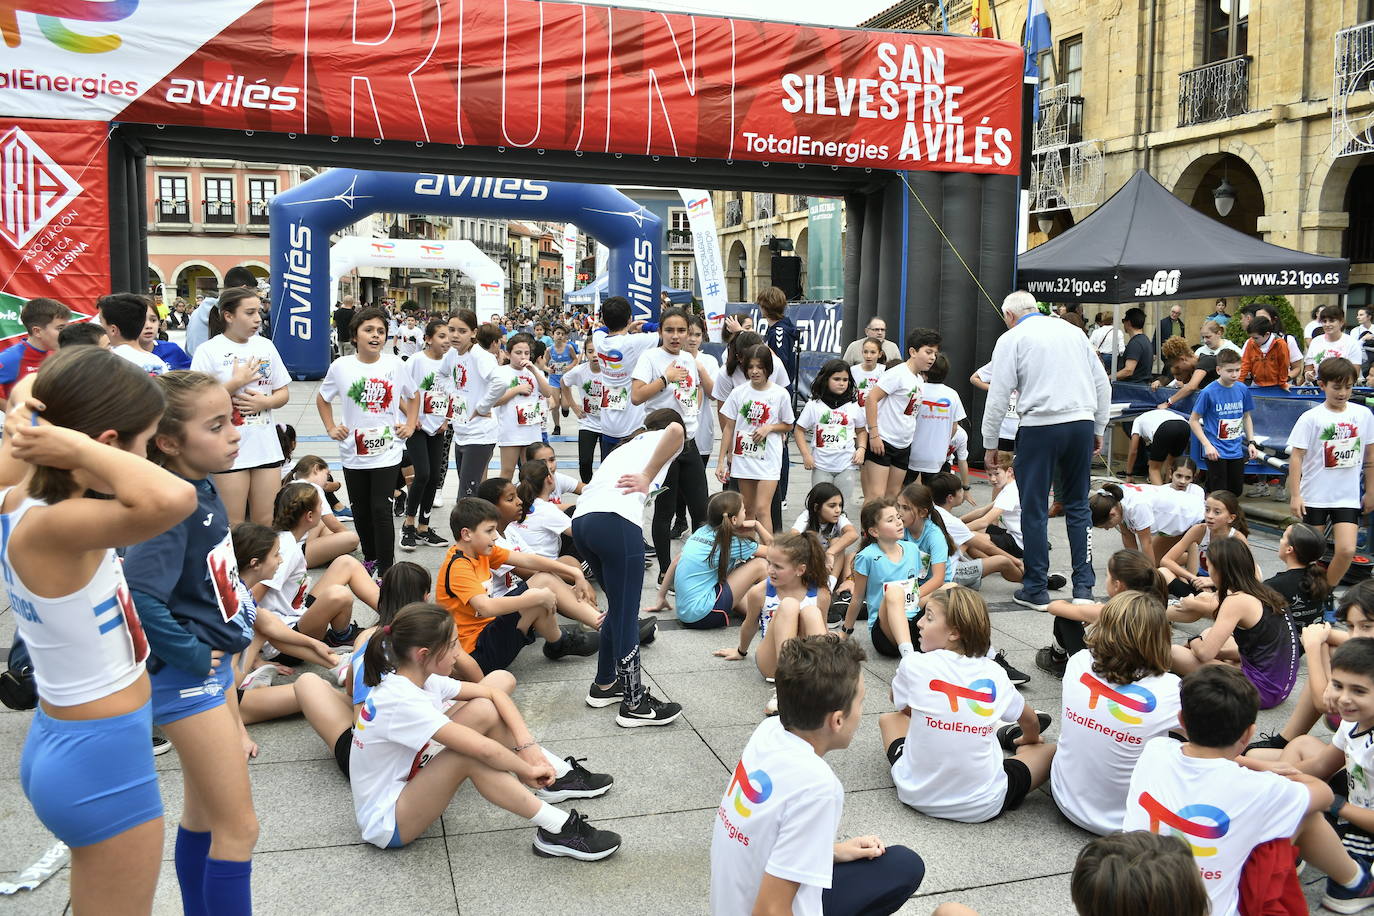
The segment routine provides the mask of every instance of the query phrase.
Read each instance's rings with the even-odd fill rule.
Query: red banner
[[[957,36],[864,31],[520,0],[196,0],[194,16],[182,0],[72,4],[63,15],[80,30],[31,29],[45,5],[37,0],[24,0],[0,77],[0,113],[90,118],[467,145],[757,160],[772,162],[1013,174],[1018,172],[1023,53],[1014,43]],[[50,42],[82,52],[53,54]]]
[[[0,340],[24,334],[18,313],[26,300],[39,296],[57,299],[83,315],[93,315],[95,300],[110,292],[107,156],[108,126],[102,123],[0,118]]]

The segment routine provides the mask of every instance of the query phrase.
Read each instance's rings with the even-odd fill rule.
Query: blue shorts
[[[162,726],[223,705],[225,701],[225,691],[233,687],[233,671],[229,655],[224,655],[213,675],[194,675],[169,665],[151,674],[153,722]]]
[[[20,763],[20,784],[40,821],[60,840],[73,848],[96,844],[163,815],[163,807],[153,762],[151,704],[146,702],[140,709],[118,716],[93,720],[62,720],[49,717],[40,706],[36,711],[25,742]]]
[[[727,581],[721,581],[718,586],[715,600],[711,609],[699,618],[690,622],[679,616],[679,622],[684,628],[695,629],[714,629],[728,626],[730,613],[734,607],[735,601],[732,589]]]

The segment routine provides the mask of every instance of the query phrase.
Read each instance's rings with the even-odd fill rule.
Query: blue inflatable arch
[[[293,377],[299,380],[323,378],[329,364],[329,255],[331,234],[375,212],[396,212],[573,222],[609,248],[609,295],[622,295],[631,302],[635,319],[651,319],[658,314],[660,285],[658,263],[663,231],[660,219],[611,186],[521,179],[334,169],[276,196],[269,208],[274,342]]]

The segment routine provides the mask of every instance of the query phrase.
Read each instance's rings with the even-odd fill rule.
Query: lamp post
[[[1224,176],[1222,181],[1213,192],[1215,208],[1220,216],[1225,217],[1231,212],[1237,196],[1234,188]]]

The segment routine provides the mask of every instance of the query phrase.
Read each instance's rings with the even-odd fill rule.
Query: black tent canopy
[[[1140,170],[1116,193],[1071,230],[1019,257],[1018,286],[1031,292],[1039,301],[1100,303],[1105,304],[1250,295],[1343,293],[1348,285],[1349,261],[1278,247],[1231,229],[1180,201],[1144,170]]]

